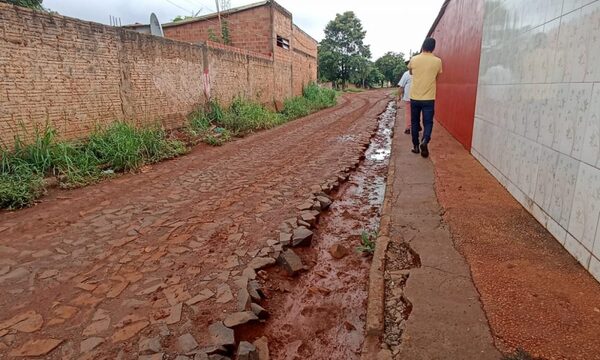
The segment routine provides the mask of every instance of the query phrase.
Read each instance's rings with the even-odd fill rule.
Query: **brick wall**
[[[295,80],[303,81],[316,74],[300,76],[298,68],[292,77],[292,59],[298,55],[292,51],[280,49],[277,55],[266,56],[250,51],[212,43],[198,45],[161,38],[57,15],[43,13],[0,3],[0,112],[0,144],[10,147],[17,135],[27,140],[37,125],[48,123],[57,129],[62,138],[83,138],[99,124],[105,124],[118,120],[126,120],[141,124],[160,122],[169,128],[181,126],[189,112],[205,102],[203,71],[209,70],[211,94],[226,104],[239,95],[267,104],[299,93],[300,85],[291,86]],[[281,18],[284,29],[292,29],[291,18]],[[301,69],[311,66],[297,65]]]
[[[270,56],[272,51],[271,42],[271,20],[270,8],[266,6],[247,9],[242,11],[222,15],[222,19],[227,20],[230,36],[231,46],[256,52]],[[215,15],[211,17],[203,17],[201,21],[186,21],[175,23],[163,24],[163,30],[166,38],[194,43],[204,42],[210,40],[208,31],[212,31],[216,36],[220,38],[221,32],[218,19]]]
[[[295,95],[301,94],[304,87],[311,82],[314,82],[317,77],[317,42],[311,37],[295,25],[293,25],[292,48],[293,48],[292,67],[292,80],[293,88],[292,90]]]

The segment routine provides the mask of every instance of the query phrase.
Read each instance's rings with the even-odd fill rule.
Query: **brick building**
[[[221,13],[222,21],[226,22],[229,32],[230,46],[271,57],[275,62],[275,78],[291,78],[291,94],[289,91],[290,87],[284,86],[282,81],[275,81],[278,86],[275,92],[286,97],[301,94],[303,86],[317,79],[317,48],[318,42],[293,23],[292,14],[273,0],[269,0],[227,10]],[[175,40],[193,43],[207,42],[221,35],[218,16],[215,12],[201,17],[175,22],[162,24],[165,37]]]

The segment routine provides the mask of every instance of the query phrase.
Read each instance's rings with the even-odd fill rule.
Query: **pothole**
[[[386,254],[386,265],[384,277],[385,281],[385,316],[384,321],[385,329],[383,341],[395,357],[399,353],[401,344],[402,334],[405,328],[406,322],[412,310],[412,303],[404,296],[404,289],[407,281],[410,275],[410,269],[421,267],[421,261],[419,255],[412,249],[408,243],[403,243],[391,242],[388,246]]]
[[[251,341],[264,336],[268,337],[270,357],[277,359],[359,359],[363,341],[366,314],[367,290],[370,258],[357,251],[363,233],[377,233],[385,191],[386,179],[391,147],[392,133],[396,112],[395,101],[390,101],[386,110],[379,117],[378,128],[371,140],[362,160],[348,178],[332,196],[334,201],[327,211],[320,215],[310,247],[293,248],[307,267],[306,271],[295,277],[290,277],[282,267],[275,267],[267,272],[264,290],[270,293],[262,305],[271,313],[268,320],[242,332],[240,338]]]

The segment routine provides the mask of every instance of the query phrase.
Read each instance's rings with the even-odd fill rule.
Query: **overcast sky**
[[[370,0],[278,0],[279,3],[293,13],[294,22],[318,40],[324,38],[323,30],[327,24],[338,13],[351,10],[357,14],[367,32],[366,43],[370,44],[374,59],[388,51],[403,52],[407,55],[410,50],[418,50],[426,34],[438,13],[444,0]],[[44,0],[42,5],[63,15],[109,24],[109,14],[120,18],[123,25],[136,22],[149,23],[149,13],[155,12],[161,22],[168,22],[178,15],[188,15],[199,10],[201,15],[215,11],[215,0],[48,0]],[[232,7],[253,3],[256,0],[231,0]]]

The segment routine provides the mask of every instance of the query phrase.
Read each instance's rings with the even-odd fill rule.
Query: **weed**
[[[86,142],[57,142],[56,131],[48,126],[42,131],[35,130],[32,143],[26,144],[17,138],[13,152],[0,149],[0,207],[13,209],[31,205],[35,199],[44,193],[44,176],[49,175],[57,176],[61,187],[71,188],[85,185],[98,180],[104,176],[104,168],[113,171],[131,171],[139,169],[142,165],[155,162],[182,154],[186,150],[184,144],[178,141],[167,139],[165,132],[160,128],[137,128],[130,124],[117,122],[105,129],[97,129]]]
[[[23,160],[39,173],[43,173],[52,167],[52,155],[55,144],[56,132],[54,129],[47,125],[42,130],[37,126],[34,130],[34,139],[32,143],[26,144],[18,137],[15,138],[14,152],[15,156]]]
[[[140,129],[130,124],[123,122],[115,122],[107,128],[96,132],[91,135],[87,144],[86,149],[96,156],[101,166],[105,168],[110,168],[118,172],[134,171],[138,169],[143,165],[147,163],[154,163],[166,158],[170,158],[181,154],[185,151],[185,147],[181,142],[173,140],[168,140],[163,130],[159,128],[148,128]]]
[[[361,245],[356,248],[357,252],[359,252],[365,254],[372,255],[375,251],[375,240],[377,237],[377,233],[375,232],[371,232],[363,231],[361,234]]]
[[[43,176],[25,163],[21,162],[17,162],[10,164],[10,171],[4,171],[5,157],[4,152],[2,155],[3,170],[0,174],[0,208],[14,209],[29,206],[33,203],[35,199],[44,193],[44,189]]]
[[[535,360],[535,358],[533,357],[528,353],[524,350],[520,348],[517,348],[515,354],[510,355],[506,355],[502,357],[502,360]]]

